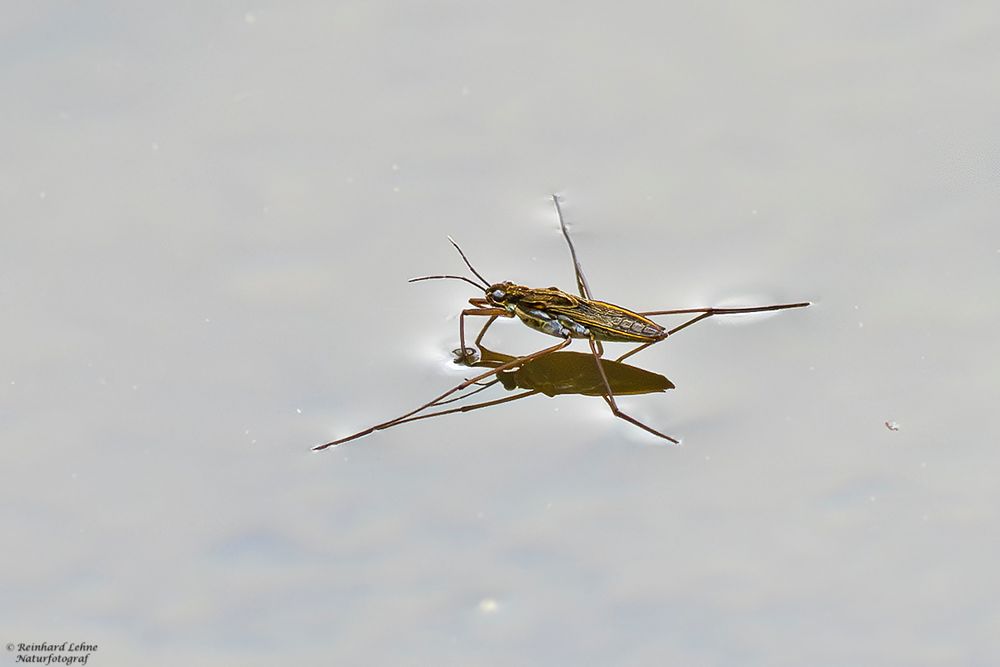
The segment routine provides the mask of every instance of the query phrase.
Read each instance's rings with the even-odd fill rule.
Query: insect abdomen
[[[591,301],[581,305],[581,310],[586,312],[588,323],[596,338],[607,341],[616,342],[646,342],[661,338],[665,331],[662,327],[645,317],[623,308],[602,302]],[[592,317],[594,321],[590,323]]]
[[[558,337],[589,338],[592,332],[587,327],[564,315],[558,314],[551,314],[540,309],[523,307],[519,305],[514,310],[515,314],[528,326],[543,333]]]

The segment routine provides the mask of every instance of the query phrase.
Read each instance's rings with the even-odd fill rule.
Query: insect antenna
[[[431,276],[426,276],[413,278],[408,280],[410,283],[427,280],[436,279],[453,279],[465,281],[478,289],[483,289],[480,285],[468,278],[463,276],[447,275],[433,275]]]
[[[468,267],[483,283],[486,289],[489,289],[490,283],[484,278],[478,272],[473,266],[457,243],[449,236],[447,238],[456,249],[457,250]]]

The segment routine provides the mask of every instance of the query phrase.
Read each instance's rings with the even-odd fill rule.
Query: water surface
[[[381,664],[988,665],[1000,655],[996,561],[998,313],[998,28],[995,7],[977,1],[925,8],[888,2],[850,4],[827,11],[780,3],[753,6],[517,3],[489,8],[459,3],[230,3],[153,9],[106,3],[9,9],[2,50],[0,306],[5,315],[0,390],[6,565],[0,577],[0,620],[9,641],[78,640],[100,644],[91,664]],[[453,280],[407,285],[410,276],[465,270],[445,238],[452,234],[486,278],[573,289],[573,273],[548,196],[558,191],[595,296],[639,310],[813,300],[806,310],[700,323],[634,359],[677,384],[668,393],[619,399],[630,413],[684,441],[665,447],[613,417],[598,397],[537,397],[489,410],[406,425],[322,454],[310,447],[413,408],[464,375],[447,364],[470,286]],[[554,342],[513,322],[497,322],[488,340],[504,353],[526,352]]]

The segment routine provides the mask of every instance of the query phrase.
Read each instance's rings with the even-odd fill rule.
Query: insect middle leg
[[[571,239],[563,217],[559,199],[556,194],[552,194],[552,198],[560,225],[561,230],[569,248],[580,295],[585,299],[592,299],[591,292],[581,264],[578,259],[574,245]],[[600,357],[603,356],[603,347],[601,341],[594,339]]]
[[[393,422],[393,426],[414,421],[450,414],[469,411],[501,404],[517,400],[540,393],[540,390],[528,390],[514,395],[508,396],[493,400],[424,414],[417,415],[399,419]],[[435,403],[427,407],[436,407],[451,402],[451,400],[446,400]],[[465,398],[472,393],[460,398]]]
[[[680,444],[679,440],[660,432],[630,416],[619,409],[614,398],[614,395],[601,362],[601,358],[596,345],[597,342],[592,336],[589,341],[598,370],[606,391],[602,396],[614,415],[652,434],[676,444]]]

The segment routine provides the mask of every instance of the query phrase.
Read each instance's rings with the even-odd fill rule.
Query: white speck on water
[[[478,607],[479,611],[484,614],[488,614],[496,612],[498,608],[498,604],[496,600],[492,598],[484,598],[479,602]]]
[[[297,415],[298,414],[302,414],[302,410],[300,408],[296,408]]]
[[[47,195],[46,191],[42,190],[44,191],[40,191],[38,195],[40,197],[38,198],[42,200],[46,199]]]
[[[862,328],[864,327],[864,323],[860,321],[858,323],[858,328]]]
[[[71,478],[72,479],[76,480],[78,477],[78,473],[76,472],[74,472],[70,474]]]
[[[758,214],[758,210],[757,209],[753,209],[751,212],[751,215],[755,216]]]
[[[872,495],[873,496],[869,496],[870,503],[871,502],[875,502],[876,500],[876,496]]]
[[[158,143],[153,141],[151,145],[151,149],[154,153],[158,151],[160,147]]]
[[[552,502],[548,502],[546,506],[546,510],[548,510],[552,508]]]
[[[927,466],[927,462],[925,461],[923,462],[921,462],[920,467],[922,468],[926,468]]]
[[[705,461],[711,461],[711,456],[709,455],[707,455],[704,457]]]
[[[815,371],[815,366],[809,366],[808,369],[810,371]]]
[[[353,184],[354,182],[354,178],[350,176],[348,177],[347,177],[345,182],[349,184]]]
[[[484,518],[484,513],[481,511],[476,513],[476,518],[481,520],[482,519]]]
[[[211,322],[210,318],[204,318],[204,322],[206,323],[210,323]]]
[[[464,98],[465,97],[469,96],[471,92],[469,87],[464,85],[461,89],[461,94]]]
[[[400,190],[401,189],[397,186],[392,188],[394,193],[398,193]]]
[[[137,391],[139,387],[139,385],[132,385],[131,388],[133,391]]]
[[[256,21],[256,16],[252,13],[247,12],[244,16],[244,19],[245,23],[250,24],[254,24]]]
[[[854,310],[859,310],[859,305],[854,304],[856,305],[853,306]]]
[[[394,163],[391,166],[392,171],[396,172],[400,169],[399,165]]]

